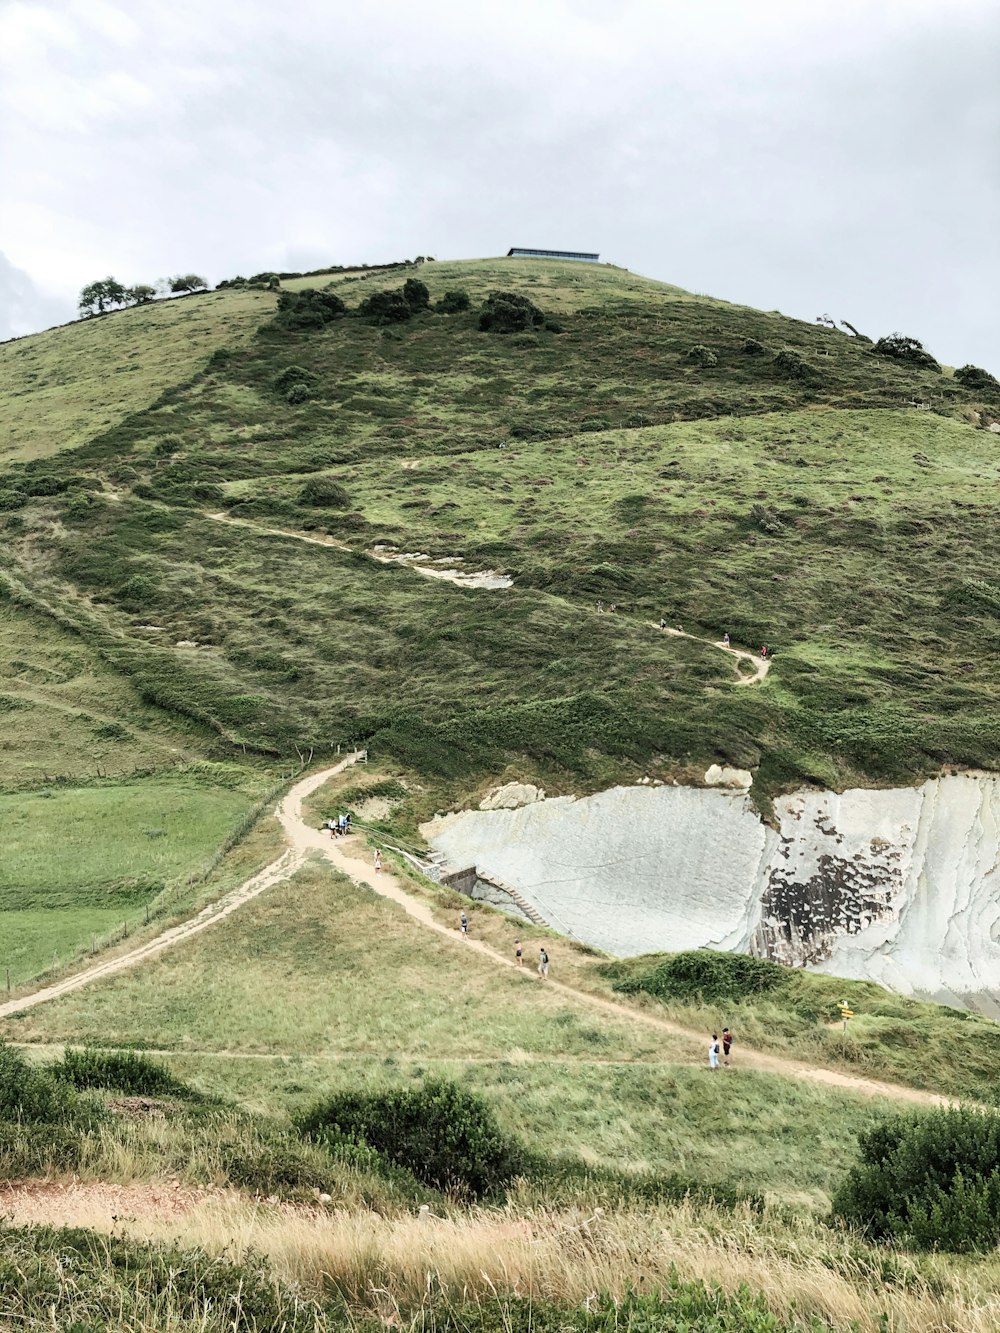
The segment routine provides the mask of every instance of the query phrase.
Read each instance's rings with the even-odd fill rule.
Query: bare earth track
[[[474,938],[462,939],[458,932],[438,922],[427,904],[408,892],[394,875],[348,853],[353,840],[335,842],[305,822],[302,812],[302,800],[361,757],[354,753],[336,765],[308,776],[291,788],[275,811],[289,843],[287,850],[269,866],[185,922],[129,952],[93,966],[48,987],[0,1005],[0,1019],[24,1011],[143,962],[214,925],[274,885],[291,877],[313,853],[321,854],[341,872],[399,906],[422,927],[452,940],[456,948],[476,951],[498,965],[518,970],[526,984],[545,984],[575,1001],[624,1021],[636,1023],[691,1041],[699,1063],[706,1043],[704,1034],[692,1032],[666,1019],[563,984],[553,979],[543,982],[528,969],[517,969],[514,961]],[[950,1105],[951,1099],[934,1093],[864,1078],[767,1054],[741,1049],[741,1065],[782,1076],[798,1078],[866,1095],[926,1105]]]

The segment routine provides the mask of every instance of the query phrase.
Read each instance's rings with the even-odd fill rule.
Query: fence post
[[[10,994],[11,988],[10,971],[8,966],[5,970],[6,972],[6,989],[8,994]]]

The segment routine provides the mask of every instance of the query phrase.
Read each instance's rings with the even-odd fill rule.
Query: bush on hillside
[[[292,405],[306,401],[313,396],[319,383],[318,375],[302,366],[294,365],[288,367],[277,376],[273,383],[274,389]]]
[[[773,360],[774,367],[785,376],[792,379],[807,380],[815,378],[817,374],[815,368],[802,357],[800,353],[792,349],[783,349],[776,354]]]
[[[968,364],[956,370],[954,376],[955,380],[967,388],[975,392],[992,395],[1000,394],[1000,382],[991,374],[984,369],[973,365]]]
[[[315,476],[307,480],[298,493],[298,503],[314,507],[344,509],[350,504],[350,496],[343,486],[332,478],[325,476]]]
[[[545,323],[546,318],[542,311],[526,297],[510,292],[492,291],[481,307],[478,326],[480,331],[499,333],[509,333],[541,328]]]
[[[752,356],[757,356],[765,354],[767,349],[763,343],[754,338],[746,338],[743,343],[742,350],[744,354]]]
[[[705,345],[699,344],[691,347],[686,354],[686,360],[702,367],[711,367],[718,364],[718,358],[715,352]]]
[[[430,297],[429,290],[425,283],[415,278],[408,278],[403,285],[401,294],[413,313],[428,309],[430,305]]]
[[[410,319],[413,312],[410,305],[401,290],[383,290],[374,292],[362,301],[358,308],[358,313],[379,325],[385,325],[402,322]]]
[[[895,333],[879,339],[871,349],[874,354],[881,355],[918,366],[936,370],[940,369],[939,364],[918,339],[899,333]]]
[[[778,535],[784,531],[784,524],[776,511],[760,503],[756,503],[750,507],[749,515],[750,521],[770,535]]]
[[[282,291],[278,299],[278,311],[275,322],[279,327],[296,330],[318,329],[346,315],[347,308],[342,299],[333,292],[314,289],[304,289],[298,292]]]
[[[316,1105],[298,1121],[302,1134],[337,1145],[345,1137],[363,1142],[428,1186],[479,1199],[502,1190],[525,1166],[525,1154],[520,1144],[500,1128],[489,1105],[479,1096],[445,1080],[429,1080],[417,1089],[390,1088],[379,1091],[338,1093]]]
[[[961,1252],[995,1248],[1000,1242],[1000,1113],[948,1108],[883,1120],[859,1136],[860,1160],[833,1196],[833,1215],[864,1230],[873,1238],[924,1248]]]
[[[61,1061],[52,1066],[53,1076],[77,1089],[101,1088],[114,1090],[129,1095],[154,1097],[163,1096],[190,1098],[195,1095],[189,1085],[175,1076],[163,1065],[140,1053],[129,1051],[106,1051],[88,1046],[83,1049],[67,1048]]]
[[[0,1122],[51,1126],[60,1125],[69,1127],[90,1125],[102,1116],[99,1108],[79,1098],[74,1089],[56,1077],[52,1069],[30,1064],[20,1052],[0,1041]]]
[[[468,293],[463,290],[456,289],[446,291],[443,295],[435,304],[434,308],[437,312],[447,314],[464,312],[470,309],[470,299]]]
[[[664,1000],[701,1001],[740,1000],[779,988],[788,980],[785,970],[775,963],[743,954],[718,952],[709,950],[696,950],[679,953],[663,960],[646,973],[616,981],[613,988],[622,993],[644,992]]]

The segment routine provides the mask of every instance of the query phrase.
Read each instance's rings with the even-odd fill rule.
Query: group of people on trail
[[[720,1049],[725,1067],[730,1067],[730,1058],[733,1042],[733,1037],[729,1028],[725,1027],[722,1032],[721,1039],[717,1033],[712,1034],[708,1047],[708,1057],[709,1069],[714,1072],[719,1066]]]
[[[335,817],[326,819],[322,825],[323,829],[329,831],[332,838],[345,836],[351,832],[351,817],[350,813],[343,813]]]
[[[548,978],[549,966],[549,956],[546,947],[542,944],[539,948],[539,955],[537,967],[538,975],[543,979]],[[523,967],[524,963],[523,954],[523,947],[521,939],[517,938],[514,943],[515,960],[518,967]],[[466,939],[469,933],[469,918],[464,908],[460,913],[460,933]]]

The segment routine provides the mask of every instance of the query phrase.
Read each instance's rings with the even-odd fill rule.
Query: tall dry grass
[[[123,1225],[149,1239],[178,1240],[238,1258],[252,1251],[268,1256],[277,1277],[317,1293],[335,1294],[396,1324],[429,1300],[494,1302],[520,1296],[577,1306],[604,1291],[619,1299],[631,1289],[652,1290],[676,1277],[719,1285],[729,1293],[743,1286],[762,1292],[775,1315],[819,1316],[834,1328],[855,1327],[859,1333],[993,1333],[1000,1324],[1000,1265],[992,1258],[959,1266],[939,1258],[917,1260],[891,1251],[879,1251],[805,1220],[745,1211],[723,1212],[692,1205],[614,1212],[507,1208],[474,1210],[443,1216],[346,1211],[253,1204],[235,1195],[209,1200],[172,1221],[145,1218]],[[109,1230],[113,1220],[98,1209],[75,1213],[73,1223]]]

